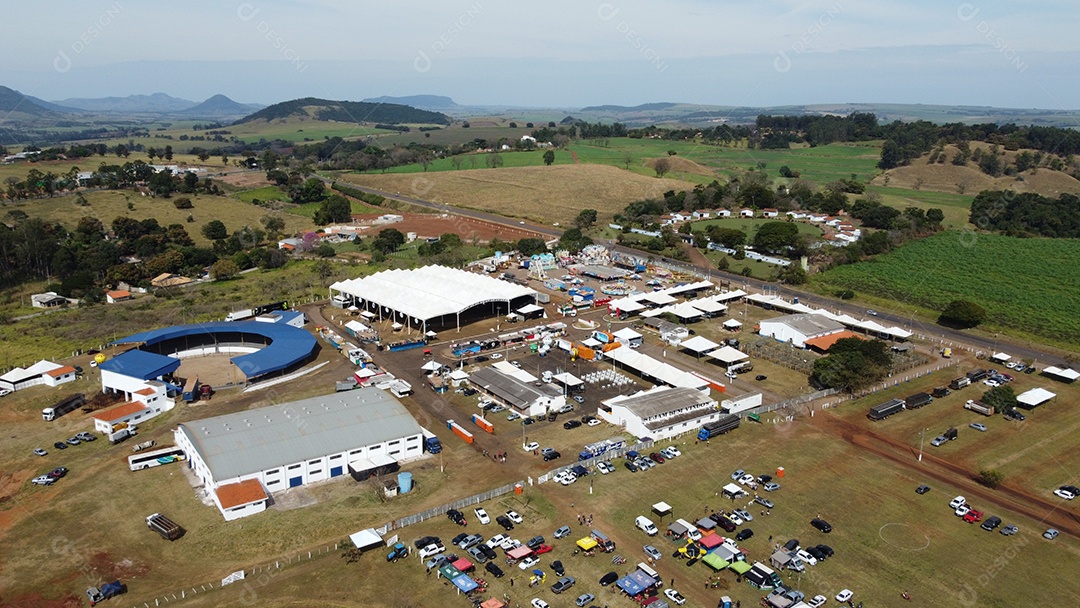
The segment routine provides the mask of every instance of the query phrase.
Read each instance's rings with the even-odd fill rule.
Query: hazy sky
[[[197,101],[221,92],[238,101],[268,103],[306,96],[356,100],[377,95],[440,94],[465,104],[571,107],[606,103],[630,105],[656,101],[758,106],[837,102],[886,102],[1080,109],[1080,3],[1075,0],[975,0],[968,2],[929,0],[652,0],[509,2],[478,0],[351,1],[347,0],[182,0],[7,2],[0,32],[0,83],[48,100],[160,92]]]

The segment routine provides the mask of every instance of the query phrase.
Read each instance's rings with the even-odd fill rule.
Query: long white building
[[[636,437],[649,437],[659,440],[695,430],[705,424],[719,419],[721,413],[717,408],[717,402],[709,396],[694,388],[658,386],[651,389],[626,396],[619,396],[606,400],[598,411],[598,416],[610,423],[621,426]]]
[[[360,389],[182,423],[175,430],[176,445],[185,451],[188,464],[229,521],[265,510],[267,494],[351,474],[357,479],[364,479],[375,471],[422,455],[422,429],[409,412],[388,392],[374,388]],[[261,497],[254,490],[255,482],[265,490]]]

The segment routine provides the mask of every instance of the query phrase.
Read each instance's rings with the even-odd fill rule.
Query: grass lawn
[[[263,187],[234,193],[232,196],[244,202],[251,203],[256,200],[265,201],[291,201],[290,197],[277,186],[265,186]]]
[[[987,327],[1015,329],[1075,347],[1080,337],[1080,301],[1061,295],[1073,291],[1075,285],[1080,284],[1080,239],[1025,239],[986,234],[947,231],[906,245],[870,261],[838,267],[812,277],[816,284],[829,289],[848,288],[939,311],[954,299],[965,299],[978,303],[986,309],[988,317]]]
[[[184,225],[192,239],[201,247],[210,244],[201,233],[201,227],[211,220],[218,219],[226,225],[230,233],[246,225],[255,227],[259,226],[259,218],[271,212],[234,198],[202,195],[188,197],[193,201],[194,209],[177,209],[173,204],[174,200],[186,195],[177,195],[170,199],[149,197],[126,191],[98,191],[85,193],[85,198],[90,204],[86,206],[76,205],[74,195],[6,204],[7,209],[20,209],[32,217],[39,217],[47,221],[60,223],[73,230],[81,217],[88,216],[96,217],[107,227],[118,217],[126,216],[139,220],[154,218],[164,227],[174,223]],[[310,220],[294,215],[281,215],[286,223],[284,233],[292,233],[314,228]],[[189,216],[193,218],[192,222],[187,221]]]

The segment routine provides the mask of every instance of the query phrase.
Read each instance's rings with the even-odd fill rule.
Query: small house
[[[717,209],[714,215],[718,218],[727,218],[731,217],[731,211],[727,209]]]
[[[747,208],[742,208],[739,212],[739,217],[744,218],[754,218],[755,214],[754,210]]]
[[[48,309],[64,306],[68,304],[68,299],[53,292],[47,292],[40,294],[35,294],[31,296],[31,303],[33,307]]]
[[[133,296],[131,292],[126,290],[114,290],[106,293],[106,297],[107,303],[112,304],[133,299]]]
[[[778,209],[772,208],[764,208],[763,211],[763,217],[768,218],[774,218],[778,217],[779,213]]]

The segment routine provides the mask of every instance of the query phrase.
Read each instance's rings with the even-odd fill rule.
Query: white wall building
[[[42,360],[27,368],[15,368],[0,377],[0,389],[15,391],[42,384],[53,387],[76,380],[76,370],[70,366],[62,365],[45,360]]]
[[[799,348],[804,348],[806,340],[839,332],[845,329],[844,325],[821,315],[806,313],[799,313],[760,321],[760,335],[771,337],[782,342],[789,342]]]
[[[131,393],[132,401],[104,410],[96,412],[92,415],[95,430],[104,434],[108,434],[112,432],[114,425],[123,423],[134,424],[140,424],[174,408],[175,402],[166,396],[166,388],[163,383],[155,381],[145,382],[143,388]]]
[[[709,396],[695,389],[660,386],[628,396],[619,396],[606,400],[598,411],[598,416],[613,424],[622,426],[637,438],[650,437],[658,440],[693,431],[707,423],[718,420],[721,415],[717,408],[717,402]]]
[[[269,493],[352,474],[355,479],[362,480],[375,471],[422,455],[422,429],[401,403],[386,391],[370,387],[179,424],[174,433],[177,446],[185,450],[188,465],[216,500],[227,519],[246,516],[261,510],[256,501],[248,502],[231,497],[229,485],[254,479]],[[252,492],[241,492],[241,498],[254,496],[253,483],[247,483]],[[228,499],[223,501],[218,492],[223,486]]]

